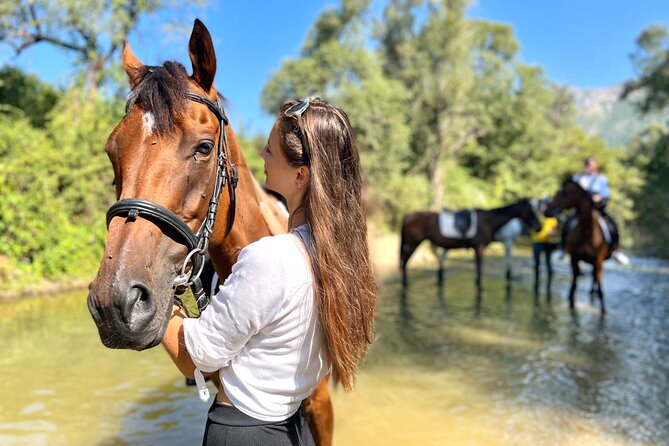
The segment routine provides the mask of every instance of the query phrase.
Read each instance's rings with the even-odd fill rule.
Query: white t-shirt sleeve
[[[241,251],[237,261],[233,266],[231,274],[199,318],[184,320],[184,335],[186,347],[196,367],[205,372],[213,372],[227,365],[242,349],[250,338],[257,333],[271,321],[282,307],[285,285],[283,263],[269,236],[251,244]]]

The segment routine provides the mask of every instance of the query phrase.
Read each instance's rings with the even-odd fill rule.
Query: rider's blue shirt
[[[599,194],[603,199],[607,200],[610,199],[609,181],[605,175],[599,173],[593,174],[580,173],[573,176],[573,180],[578,183],[587,191],[592,195]]]

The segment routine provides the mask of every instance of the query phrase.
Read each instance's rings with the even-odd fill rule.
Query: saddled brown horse
[[[589,193],[576,182],[571,179],[566,179],[546,208],[545,215],[551,217],[557,216],[563,210],[572,208],[576,209],[577,223],[567,232],[564,249],[570,256],[572,275],[572,281],[569,296],[569,305],[572,310],[575,305],[574,299],[577,283],[577,279],[580,274],[579,260],[593,265],[593,285],[591,295],[596,292],[600,300],[602,314],[605,313],[604,295],[602,290],[603,264],[605,260],[611,257],[617,246],[613,244],[609,245],[599,224],[600,214],[596,209]]]
[[[408,260],[422,241],[428,240],[435,246],[440,247],[446,250],[460,248],[472,248],[475,252],[477,273],[476,278],[476,283],[479,293],[482,289],[481,277],[484,248],[494,240],[495,234],[498,230],[513,218],[519,218],[534,229],[539,230],[540,224],[529,200],[523,199],[516,203],[508,206],[489,210],[475,209],[477,226],[474,236],[469,238],[455,238],[445,237],[441,234],[439,224],[439,213],[426,211],[407,214],[404,219],[401,230],[400,267],[402,271],[403,285],[406,289],[408,282],[406,268]],[[438,280],[441,285],[443,279],[443,264],[445,254],[439,257]]]
[[[109,136],[106,149],[114,170],[117,201],[107,212],[108,236],[99,271],[89,287],[88,306],[104,345],[108,347],[141,350],[153,347],[160,343],[165,332],[175,295],[191,286],[201,309],[205,306],[199,277],[207,250],[220,277],[227,277],[241,249],[261,237],[286,230],[287,220],[276,207],[277,200],[261,191],[247,166],[232,129],[228,124],[214,81],[217,62],[209,31],[196,19],[189,43],[189,51],[193,72],[190,77],[181,63],[166,62],[161,66],[145,66],[136,58],[127,43],[123,53],[123,66],[128,76],[131,90],[125,116]],[[304,403],[305,414],[317,444],[330,445],[332,440],[333,416],[327,377]],[[218,377],[215,373],[211,379],[218,385]]]

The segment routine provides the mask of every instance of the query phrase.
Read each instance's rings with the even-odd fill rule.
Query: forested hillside
[[[621,94],[623,90],[623,85],[605,88],[591,89],[583,89],[571,88],[576,108],[576,123],[589,134],[599,136],[612,146],[626,146],[631,142],[635,135],[651,125],[660,124],[666,125],[669,121],[669,110],[658,110],[647,113],[640,111],[638,105],[642,97],[639,93],[628,99],[621,99]]]

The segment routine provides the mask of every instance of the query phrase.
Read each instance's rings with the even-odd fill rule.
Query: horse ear
[[[131,89],[133,89],[139,84],[141,76],[140,77],[141,68],[144,66],[138,59],[131,50],[129,42],[126,41],[123,51],[122,60],[122,64],[125,71],[128,76]]]
[[[189,43],[189,53],[193,69],[192,79],[196,82],[208,93],[213,83],[216,71],[216,58],[211,37],[209,32],[203,23],[196,18]]]

